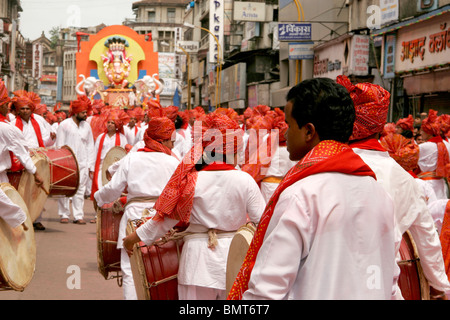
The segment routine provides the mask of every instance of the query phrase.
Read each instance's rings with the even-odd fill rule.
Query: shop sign
[[[410,71],[440,64],[450,63],[450,28],[447,22],[434,21],[434,18],[432,22],[428,21],[420,26],[416,26],[413,30],[400,30],[398,34],[397,49],[398,53],[396,61],[396,72]]]
[[[294,41],[311,40],[312,36],[312,27],[310,23],[278,23],[278,41]]]

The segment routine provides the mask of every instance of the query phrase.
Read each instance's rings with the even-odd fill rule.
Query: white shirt
[[[4,191],[0,187],[0,218],[3,218],[8,225],[12,228],[16,228],[26,221],[27,217],[26,213],[7,196]]]
[[[274,177],[283,178],[286,174],[297,162],[289,160],[289,153],[286,146],[278,146],[275,151],[275,153],[271,160],[270,165],[266,173],[266,177]],[[261,184],[261,191],[267,203],[280,183],[268,182],[264,182],[264,180]]]
[[[80,170],[85,169],[93,168],[95,164],[95,153],[93,136],[91,126],[85,121],[80,122],[79,127],[74,121],[71,116],[60,123],[57,133],[56,146],[59,148],[66,145],[72,149],[77,159]]]
[[[99,165],[98,171],[98,175],[97,179],[98,187],[99,188],[103,185],[102,174],[102,167],[104,159],[109,151],[116,146],[116,133],[110,136],[106,133],[101,133],[97,138],[95,145],[95,161],[97,160],[97,156],[99,152],[101,139],[105,136],[102,147],[100,151],[100,159],[101,161]],[[119,133],[120,139],[120,146],[124,149],[127,143],[127,139],[124,134]],[[91,169],[91,171],[95,171],[95,164]]]
[[[16,127],[12,124],[8,123],[0,122],[0,182],[7,182],[9,181],[6,175],[6,171],[11,168],[11,160],[9,152],[11,151],[19,160],[28,172],[32,174],[36,173],[36,168],[33,161],[30,156],[28,149],[26,146],[26,142],[21,131]]]
[[[133,128],[131,128],[127,125],[123,127],[124,129],[124,133],[127,139],[127,143],[131,145],[132,147],[135,143],[135,141],[137,134],[138,130],[139,132],[139,128],[136,124]]]
[[[393,205],[391,199],[379,184],[371,177],[364,177],[335,173],[318,173],[298,181],[283,191],[276,205],[251,275],[248,290],[243,294],[243,299],[260,300],[268,299],[279,300],[290,299],[294,300],[363,299],[391,299],[395,266],[395,246]]]
[[[27,147],[31,149],[35,149],[39,148],[39,144],[38,140],[37,135],[32,124],[31,119],[27,122],[23,120],[20,116],[18,119],[22,122],[23,126],[22,132],[24,136],[26,143]],[[43,142],[45,147],[49,147],[53,145],[56,141],[51,139],[50,134],[52,131],[50,124],[41,116],[33,113],[34,120],[35,119],[39,125],[42,137]],[[12,124],[15,125],[15,122]]]
[[[384,152],[359,149],[355,148],[354,151],[367,163],[377,176],[377,180],[391,196],[394,202],[396,222],[398,230],[397,237],[401,237],[408,229],[410,231],[416,244],[424,273],[430,285],[438,290],[450,293],[450,285],[445,272],[441,246],[439,236],[436,231],[433,219],[426,204],[425,197],[414,178],[399,165],[395,160],[390,157],[388,152]]]
[[[193,230],[201,230],[205,232],[209,229],[216,229],[231,232],[223,235],[218,234],[218,244],[214,250],[208,248],[208,235],[204,233],[192,238],[186,237],[181,256],[178,274],[178,283],[185,285],[191,285],[200,286],[222,290],[226,290],[226,265],[229,247],[234,233],[249,220],[258,223],[265,207],[265,202],[254,179],[247,173],[237,170],[229,171],[199,171],[195,192],[188,231]],[[136,230],[141,241],[149,245],[164,234],[179,222],[165,217],[164,222],[149,221]]]
[[[421,171],[424,172],[435,171],[437,166],[438,153],[437,144],[432,142],[425,142],[419,145],[419,159],[418,164]],[[426,180],[433,188],[435,192],[438,199],[448,199],[448,188],[445,183],[443,179],[437,180]],[[450,154],[450,144],[446,141],[444,141],[444,145],[445,144]]]
[[[129,201],[138,197],[158,197],[161,193],[167,183],[180,162],[173,157],[160,152],[133,152],[121,159],[121,163],[110,181],[98,191],[94,195],[99,207],[109,203],[113,202],[119,198],[126,187],[128,192],[127,199]],[[120,223],[119,231],[118,248],[122,248],[123,244],[122,240],[126,235],[126,227],[129,219],[138,219],[142,217],[142,213],[145,208],[152,207],[155,201],[146,202],[135,202],[127,205],[123,216]]]

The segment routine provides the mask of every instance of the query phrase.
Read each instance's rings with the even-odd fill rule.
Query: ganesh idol
[[[107,77],[112,88],[124,89],[129,83],[127,79],[130,73],[132,56],[127,56],[126,49],[129,45],[127,40],[121,37],[116,36],[108,38],[105,42],[105,46],[109,49],[106,54],[107,55],[102,55],[103,65],[104,70]]]

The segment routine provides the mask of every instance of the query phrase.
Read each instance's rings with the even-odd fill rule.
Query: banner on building
[[[216,63],[220,60],[221,62],[223,57],[224,39],[224,12],[225,0],[213,0],[215,1],[210,1],[209,24],[210,29],[208,30],[213,34],[210,34],[209,49],[209,61],[212,63]]]
[[[289,59],[292,60],[310,60],[314,59],[314,42],[295,42],[293,43],[289,43]]]
[[[33,78],[37,79],[41,78],[42,74],[42,70],[43,52],[43,46],[42,44],[38,42],[39,43],[34,43],[32,47],[33,53],[33,57],[32,74]]]

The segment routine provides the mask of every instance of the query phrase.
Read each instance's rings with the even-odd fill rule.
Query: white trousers
[[[122,284],[124,299],[127,300],[138,300],[137,296],[133,277],[130,260],[128,255],[125,249],[121,249],[121,262],[122,280]]]
[[[84,219],[84,203],[85,199],[84,198],[86,183],[88,176],[88,169],[80,169],[80,178],[78,190],[74,196],[72,196],[72,211],[74,219],[77,220]],[[70,214],[70,198],[66,197],[58,199],[58,213],[61,218],[69,218]]]
[[[179,300],[226,300],[227,296],[226,290],[222,290],[218,289],[205,287],[190,285],[184,285],[178,284],[178,294]]]

